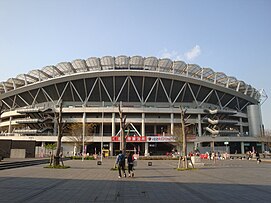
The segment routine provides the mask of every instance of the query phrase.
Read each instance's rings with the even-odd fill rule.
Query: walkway
[[[73,160],[65,161],[65,164],[72,167],[68,169],[52,169],[44,168],[45,165],[39,165],[15,169],[11,169],[0,171],[0,202],[37,202],[41,203],[56,202],[63,202],[67,203],[72,202],[84,203],[91,202],[159,202],[222,202],[271,202],[271,163],[266,163],[257,164],[256,161],[240,160],[230,160],[218,161],[214,164],[212,161],[206,160],[206,167],[195,170],[185,171],[177,171],[173,169],[177,166],[177,161],[152,161],[152,166],[148,166],[148,161],[139,161],[135,173],[135,178],[126,178],[118,179],[117,171],[110,170],[114,164],[114,160],[110,160],[104,159],[102,165],[97,165],[96,161],[75,161]]]

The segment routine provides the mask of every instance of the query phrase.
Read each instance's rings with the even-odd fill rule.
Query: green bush
[[[71,156],[70,158],[73,160],[82,160],[82,156]],[[87,156],[83,158],[85,159],[83,160],[95,160],[93,156]]]

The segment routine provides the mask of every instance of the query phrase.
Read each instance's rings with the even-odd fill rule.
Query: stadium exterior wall
[[[101,145],[113,155],[119,148],[118,138],[119,134],[119,104],[127,119],[131,134],[127,145],[128,149],[137,151],[144,155],[155,154],[167,154],[177,149],[175,141],[180,124],[180,106],[185,109],[187,122],[191,124],[186,130],[190,149],[208,146],[215,142],[215,146],[225,147],[225,142],[229,143],[228,153],[244,153],[249,150],[264,151],[264,145],[258,137],[260,131],[258,125],[262,126],[259,102],[259,93],[252,87],[243,82],[222,73],[217,73],[207,68],[201,68],[197,65],[165,59],[157,59],[153,57],[144,58],[138,56],[132,57],[120,56],[115,58],[114,57],[92,58],[86,60],[76,60],[70,63],[61,63],[55,66],[49,66],[39,70],[34,70],[26,74],[21,74],[2,83],[0,98],[2,106],[1,123],[1,133],[0,140],[12,140],[17,141],[24,140],[35,141],[39,147],[44,147],[46,143],[56,142],[56,127],[55,112],[59,112],[59,103],[63,102],[63,120],[67,123],[91,123],[95,126],[90,132],[85,134],[86,138],[84,151],[92,154],[100,151]],[[65,132],[63,140],[63,150],[66,155],[80,153],[80,145],[70,136],[69,132]],[[39,156],[43,156],[44,151],[39,151]]]

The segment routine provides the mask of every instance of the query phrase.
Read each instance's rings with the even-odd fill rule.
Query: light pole
[[[104,117],[104,100],[102,103],[102,122],[101,137],[101,161],[102,163],[103,151],[103,131]]]
[[[86,117],[85,106],[83,106],[84,111],[83,114],[83,127],[82,132],[83,130],[82,135],[83,133],[82,138],[82,149],[83,147],[82,152],[82,161],[84,161],[85,149],[85,145],[84,147],[85,143],[85,125]]]

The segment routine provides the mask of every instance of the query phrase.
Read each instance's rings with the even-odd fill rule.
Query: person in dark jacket
[[[116,164],[118,165],[119,177],[117,178],[121,178],[122,177],[121,173],[121,169],[123,171],[124,177],[126,177],[125,166],[125,157],[123,153],[121,152],[123,151],[120,151],[116,159]]]
[[[133,167],[134,165],[134,161],[133,152],[130,152],[128,158],[127,162],[128,160],[128,169],[129,177],[134,177]]]

